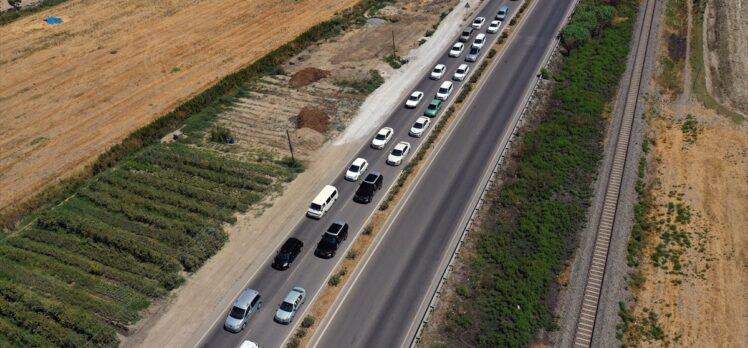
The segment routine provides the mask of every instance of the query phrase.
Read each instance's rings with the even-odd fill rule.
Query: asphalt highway
[[[329,325],[323,325],[312,343],[315,347],[398,347],[409,344],[414,333],[409,330],[424,314],[418,309],[430,298],[429,285],[440,271],[439,265],[449,249],[450,242],[459,231],[459,223],[472,208],[470,203],[485,172],[489,169],[490,161],[509,125],[510,116],[519,111],[526,86],[534,81],[538,65],[557,34],[557,30],[573,0],[540,1],[530,15],[499,63],[466,111],[460,123],[437,154],[429,169],[414,189],[409,200],[392,223],[389,231],[348,294],[329,320]]]
[[[415,196],[385,240],[386,245],[373,258],[366,275],[362,277],[323,338],[320,347],[392,347],[393,342],[399,344],[405,331],[414,319],[416,307],[426,295],[423,286],[431,281],[452,234],[457,232],[454,227],[467,207],[467,200],[477,189],[478,181],[508,124],[509,116],[519,105],[522,91],[536,73],[535,68],[543,52],[555,34],[543,28],[555,27],[572,0],[536,1],[541,1],[514,43],[508,49],[497,69],[466,115],[469,119],[461,123],[422,182]],[[302,217],[289,236],[303,240],[304,248],[288,270],[278,271],[271,267],[272,258],[249,280],[248,287],[259,291],[263,299],[263,305],[244,330],[236,334],[223,330],[223,322],[230,309],[226,309],[200,341],[200,347],[238,347],[243,340],[252,340],[264,348],[281,346],[293,327],[273,322],[274,311],[294,286],[306,288],[309,301],[326,283],[338,260],[345,255],[352,241],[402,169],[385,164],[386,157],[398,141],[408,141],[413,148],[405,161],[409,160],[423,139],[409,136],[408,131],[417,118],[421,116],[441,83],[450,80],[458,65],[465,63],[474,71],[478,64],[464,62],[468,48],[457,58],[448,58],[446,50],[434,64],[441,63],[447,65],[447,73],[439,80],[431,80],[426,73],[413,90],[423,91],[426,95],[416,109],[399,108],[381,125],[394,128],[395,134],[384,150],[375,150],[366,145],[355,155],[369,160],[369,171],[378,171],[384,175],[384,188],[377,192],[371,204],[353,203],[352,196],[359,184],[342,179],[346,168],[340,168],[340,177],[330,184],[339,189],[339,199],[320,221]],[[321,259],[312,254],[323,232],[334,220],[345,220],[350,226],[349,236],[333,259]],[[479,32],[483,32],[502,4],[510,5],[511,11],[516,11],[520,2],[495,1],[488,2],[480,12],[487,20]],[[488,34],[488,42],[480,56],[486,55],[497,34]],[[455,98],[461,82],[453,81],[454,87],[450,100]],[[225,294],[235,299],[239,294]],[[300,321],[303,317],[297,316],[293,322]],[[298,197],[310,201],[313,197]],[[435,121],[444,113],[444,107]],[[299,211],[300,218],[306,211]]]

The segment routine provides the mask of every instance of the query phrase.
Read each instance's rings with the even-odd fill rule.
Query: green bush
[[[214,142],[222,143],[226,143],[230,141],[233,137],[230,131],[224,127],[219,126],[215,126],[211,129],[210,136],[210,140]]]
[[[365,95],[371,94],[375,90],[384,83],[384,79],[378,70],[372,69],[369,73],[369,78],[360,80],[339,80],[334,83],[338,86],[346,88],[351,88],[355,90],[360,94]]]
[[[314,325],[315,321],[314,317],[311,315],[307,315],[303,320],[301,324],[301,327],[304,328],[309,328]]]

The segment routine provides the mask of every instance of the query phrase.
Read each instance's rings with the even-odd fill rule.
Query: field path
[[[0,150],[0,210],[31,196],[47,186],[73,173],[95,159],[98,155],[133,131],[169,111],[181,102],[205,89],[224,76],[252,62],[316,24],[329,18],[335,13],[354,4],[357,0],[260,0],[246,1],[168,0],[160,1],[130,0],[72,0],[58,6],[21,19],[0,28]],[[49,28],[40,19],[51,15],[62,18],[64,23]]]

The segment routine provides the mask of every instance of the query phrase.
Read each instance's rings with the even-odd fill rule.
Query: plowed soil
[[[89,163],[100,153],[133,131],[172,109],[180,102],[203,90],[222,77],[250,63],[340,10],[351,6],[356,0],[329,0],[307,1],[285,0],[226,1],[186,0],[151,1],[141,0],[72,0],[55,7],[0,27],[0,171],[0,210],[19,202]],[[50,27],[42,24],[41,19],[50,15],[62,18],[64,23]]]

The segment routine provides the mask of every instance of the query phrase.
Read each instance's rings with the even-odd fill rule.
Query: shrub
[[[341,87],[346,87],[351,88],[355,90],[359,93],[363,95],[367,95],[371,93],[384,83],[384,79],[378,70],[372,69],[369,73],[369,78],[360,80],[339,80],[334,83]]]
[[[304,328],[309,328],[314,325],[315,321],[315,318],[311,315],[307,315],[303,320],[301,324],[301,327]]]
[[[214,142],[223,143],[227,143],[234,139],[230,131],[224,127],[218,126],[214,126],[210,132],[210,140]]]

